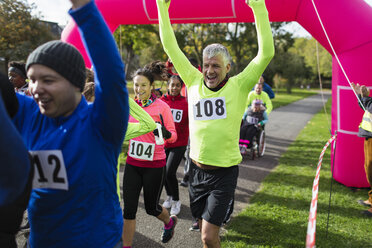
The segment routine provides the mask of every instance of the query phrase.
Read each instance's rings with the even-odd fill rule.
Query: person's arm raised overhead
[[[179,47],[171,25],[168,12],[168,8],[171,0],[156,0],[158,9],[159,27],[160,38],[165,52],[171,60],[175,68],[187,86],[188,83],[192,82],[195,76],[200,76],[201,72],[191,64],[187,58]]]
[[[95,100],[93,104],[93,109],[92,122],[104,139],[116,145],[121,145],[124,139],[128,121],[129,114],[128,95],[125,78],[124,66],[114,39],[102,16],[95,5],[94,1],[80,0],[71,0],[73,7],[80,7],[69,12],[74,19],[79,28],[85,48],[86,48],[93,65],[93,70],[95,73]]]
[[[243,71],[238,76],[244,84],[244,90],[245,88],[248,92],[258,80],[273,57],[275,52],[273,38],[271,29],[269,21],[268,12],[265,5],[265,0],[247,0],[246,2],[252,9],[255,19],[256,27],[258,42],[258,52],[256,56]]]

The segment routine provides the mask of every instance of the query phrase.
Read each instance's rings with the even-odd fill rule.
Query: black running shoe
[[[164,226],[163,228],[163,232],[162,234],[161,241],[164,243],[166,243],[171,240],[174,234],[174,230],[177,223],[177,216],[173,215],[169,217],[173,220],[173,224],[171,228],[167,229],[166,230]]]

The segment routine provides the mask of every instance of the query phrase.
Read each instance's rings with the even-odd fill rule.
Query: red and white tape
[[[318,197],[319,179],[321,166],[324,154],[329,145],[335,140],[336,136],[337,135],[333,135],[328,141],[324,147],[320,155],[315,178],[313,183],[312,194],[312,200],[310,206],[309,220],[308,224],[306,242],[306,248],[315,248],[315,241],[316,225],[316,221],[317,205]]]

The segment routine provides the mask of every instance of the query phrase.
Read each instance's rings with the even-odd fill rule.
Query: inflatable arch
[[[314,0],[322,21],[334,48],[350,81],[365,84],[370,87],[372,86],[372,67],[370,62],[372,54],[372,7],[362,0]],[[363,148],[363,139],[356,136],[363,112],[358,105],[357,100],[333,54],[332,98],[332,133],[338,132],[337,144],[334,169],[334,179],[348,187],[368,187],[363,164],[364,159]],[[172,0],[170,8],[170,16],[173,23],[253,22],[253,16],[250,8],[246,5],[244,0]],[[322,29],[311,0],[266,0],[270,22],[296,21],[303,27],[324,47],[332,54],[332,51]],[[109,27],[113,31],[121,24],[157,24],[157,9],[155,0],[96,0],[97,5],[104,17]],[[74,23],[70,22],[63,32],[61,39],[76,46],[84,56],[87,66],[91,66]]]

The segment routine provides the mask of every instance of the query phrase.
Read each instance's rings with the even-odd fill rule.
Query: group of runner
[[[26,64],[26,72],[29,79],[29,91],[33,98],[21,93],[9,93],[9,80],[1,79],[1,93],[5,106],[0,105],[1,118],[6,119],[7,125],[1,125],[1,132],[15,133],[14,146],[0,143],[2,151],[17,150],[19,155],[16,161],[13,151],[6,159],[7,166],[13,168],[0,175],[12,179],[1,181],[1,214],[15,211],[13,223],[19,223],[25,206],[25,200],[31,191],[28,209],[30,228],[29,247],[132,247],[139,195],[143,187],[146,212],[164,223],[161,240],[165,243],[172,239],[181,205],[176,171],[190,138],[189,196],[192,215],[198,220],[204,247],[220,247],[219,232],[220,227],[231,212],[239,170],[238,165],[242,159],[238,145],[240,125],[249,91],[258,80],[274,55],[274,45],[267,12],[264,0],[254,0],[246,1],[253,11],[258,35],[258,54],[241,73],[230,77],[231,58],[227,48],[220,44],[210,44],[203,50],[202,72],[193,66],[177,45],[168,14],[169,0],[157,0],[160,38],[166,53],[171,60],[179,76],[166,77],[167,69],[163,63],[153,62],[138,70],[133,76],[135,99],[129,101],[122,61],[113,37],[94,2],[90,0],[70,0],[72,8],[69,12],[78,26],[84,44],[93,65],[94,77],[94,101],[89,104],[82,94],[85,88],[86,70],[82,56],[72,45],[59,41],[51,41],[40,46],[29,55]],[[120,208],[117,180],[117,161],[124,140],[130,140],[123,180],[123,194],[124,210]],[[168,92],[159,100],[151,91],[155,79],[168,79]],[[15,247],[15,228],[7,236],[6,247]],[[168,199],[160,206],[159,200],[164,182]],[[187,99],[180,95],[183,83],[187,88]],[[6,223],[0,223],[1,233],[6,229]]]

